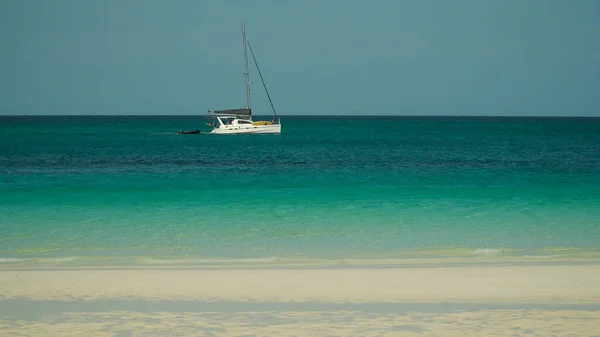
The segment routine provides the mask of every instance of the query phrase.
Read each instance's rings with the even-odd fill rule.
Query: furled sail
[[[215,114],[228,115],[247,116],[251,116],[251,110],[246,108],[242,108],[244,109],[236,109],[220,110],[216,110],[212,112]]]

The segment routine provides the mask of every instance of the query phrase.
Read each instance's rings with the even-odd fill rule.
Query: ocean
[[[131,263],[182,261],[234,261],[241,264],[256,261],[341,261],[355,259],[403,259],[493,256],[497,258],[600,256],[600,118],[435,117],[365,116],[282,116],[282,135],[178,135],[177,130],[200,128],[207,133],[204,116],[0,116],[0,263],[41,263],[62,264],[105,261]]]

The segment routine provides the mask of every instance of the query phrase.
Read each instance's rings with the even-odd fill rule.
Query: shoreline
[[[474,265],[495,266],[528,265],[532,266],[541,265],[587,265],[600,264],[600,250],[589,250],[575,251],[571,250],[555,254],[539,255],[516,255],[497,253],[477,254],[454,254],[446,255],[444,250],[434,254],[419,255],[415,254],[406,254],[342,258],[330,257],[319,258],[313,257],[216,257],[192,255],[172,255],[104,256],[100,255],[94,256],[10,257],[0,257],[0,270],[30,270],[53,269],[59,270],[74,269],[98,270],[103,269],[259,269],[336,268],[396,268],[470,266]]]

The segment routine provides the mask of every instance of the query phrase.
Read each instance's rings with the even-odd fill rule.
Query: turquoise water
[[[112,257],[151,256],[214,258],[368,258],[412,255],[492,254],[541,255],[577,251],[597,251],[600,246],[600,119],[411,117],[328,117],[284,116],[282,135],[176,135],[176,130],[202,127],[204,117],[57,116],[53,117],[0,117],[0,261],[10,262],[25,258]]]

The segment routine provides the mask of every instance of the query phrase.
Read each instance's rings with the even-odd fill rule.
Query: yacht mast
[[[246,89],[247,101],[248,109],[251,115],[251,101],[250,88],[249,71],[247,55],[247,43],[245,29],[245,23],[243,20],[241,23],[243,46],[244,59],[245,67],[245,75]]]

